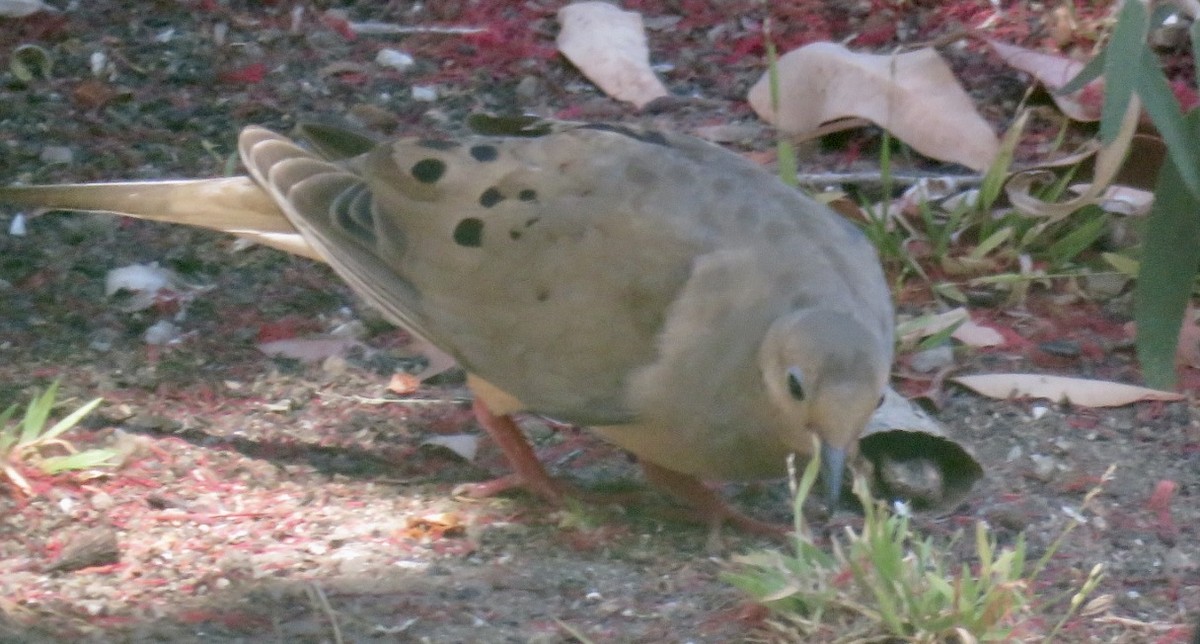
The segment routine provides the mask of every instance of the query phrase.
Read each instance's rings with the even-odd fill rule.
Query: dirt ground
[[[106,400],[73,438],[79,447],[116,446],[126,455],[120,468],[93,475],[32,476],[33,496],[0,485],[0,642],[243,642],[571,642],[721,642],[771,640],[766,612],[719,578],[731,554],[773,544],[726,530],[722,555],[707,554],[704,529],[662,519],[664,501],[652,495],[628,506],[555,511],[522,494],[476,501],[454,493],[457,486],[505,474],[502,458],[486,441],[472,463],[428,439],[477,433],[460,374],[448,373],[403,396],[387,391],[393,373],[419,371],[424,363],[403,333],[387,327],[324,266],[264,248],[238,249],[228,236],[96,215],[54,214],[32,220],[25,236],[0,235],[0,409],[61,378],[64,398]],[[238,127],[254,123],[285,131],[301,119],[351,123],[382,134],[462,133],[464,116],[481,111],[648,123],[679,131],[736,132],[726,143],[742,151],[770,150],[771,139],[744,103],[745,91],[763,70],[760,2],[642,0],[623,4],[647,15],[655,61],[674,96],[639,112],[602,96],[553,50],[555,2],[360,2],[337,5],[350,19],[418,26],[481,26],[482,32],[353,37],[327,3],[91,0],[58,13],[0,21],[0,181],[38,182],[217,176],[227,171]],[[1109,610],[1069,622],[1060,642],[1185,642],[1188,616],[1200,613],[1200,552],[1192,528],[1200,521],[1200,411],[1191,402],[1093,410],[1029,401],[995,402],[914,373],[902,355],[894,384],[907,394],[926,393],[937,418],[979,457],[987,473],[968,498],[947,515],[918,517],[919,529],[942,538],[985,519],[1005,544],[1025,530],[1033,557],[1043,553],[1108,466],[1118,465],[1087,523],[1071,535],[1040,580],[1031,630],[1050,627],[1093,565],[1104,564]],[[1000,350],[955,352],[955,373],[1032,371],[1140,382],[1127,332],[1129,296],[1090,303],[1039,290],[1023,308],[976,306],[976,317],[1013,332]],[[851,38],[851,46],[883,52],[976,24],[992,5],[964,0],[946,3],[776,3],[774,34],[783,49],[811,40]],[[528,419],[525,425],[552,471],[587,489],[645,490],[632,459],[579,430]],[[945,52],[995,128],[1004,128],[1028,81],[969,43]],[[113,268],[153,261],[180,274],[179,297],[132,314],[104,295],[105,275]],[[262,355],[258,342],[359,329],[349,353],[312,364]],[[807,169],[868,171],[877,159],[867,135],[804,160]],[[1038,11],[1016,2],[988,29],[1026,47],[1043,43]],[[763,517],[787,520],[786,492],[779,484],[729,487],[735,503]],[[9,68],[18,44],[38,44],[54,59],[49,79],[21,82]],[[405,50],[416,63],[403,72],[373,62],[382,47]],[[150,346],[143,333],[162,319],[177,326],[176,342]],[[929,303],[901,299],[900,310],[913,313]],[[433,101],[414,99],[413,87],[434,89]]]

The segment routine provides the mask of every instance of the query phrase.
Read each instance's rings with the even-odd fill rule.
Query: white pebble
[[[437,100],[438,96],[436,88],[432,86],[413,86],[411,90],[412,99],[416,101],[429,102],[433,102]]]
[[[403,71],[413,66],[415,62],[414,58],[407,53],[399,50],[385,48],[379,51],[375,59],[376,64],[398,70]]]
[[[145,330],[143,337],[144,341],[149,345],[158,346],[169,344],[178,338],[180,334],[179,328],[166,320],[161,320]]]

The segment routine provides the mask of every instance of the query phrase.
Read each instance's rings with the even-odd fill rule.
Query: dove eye
[[[787,386],[790,394],[796,401],[802,401],[806,398],[803,386],[803,375],[800,369],[796,367],[792,367],[787,370]]]

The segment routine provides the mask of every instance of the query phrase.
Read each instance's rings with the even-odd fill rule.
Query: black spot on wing
[[[494,145],[482,144],[471,146],[470,151],[471,156],[476,160],[480,162],[490,162],[496,160],[499,156],[497,148]]]
[[[482,244],[482,238],[484,223],[479,218],[468,217],[460,221],[456,226],[453,232],[453,239],[458,245],[466,247],[480,247]]]
[[[532,116],[498,116],[478,113],[468,116],[466,121],[469,128],[476,133],[484,135],[534,138],[550,134],[554,128],[554,123]]]
[[[428,158],[420,160],[412,166],[410,170],[412,176],[420,182],[429,184],[437,182],[444,174],[446,169],[446,165],[443,161],[433,158]]]
[[[522,189],[518,194],[519,200],[526,202],[531,202],[537,200],[537,194],[536,190],[532,189]]]
[[[480,205],[486,208],[490,208],[501,202],[505,199],[504,195],[495,187],[490,187],[482,193],[479,199]]]
[[[656,131],[646,130],[641,131],[621,125],[606,123],[593,123],[580,126],[579,129],[587,129],[617,133],[642,142],[670,147],[664,135]]]

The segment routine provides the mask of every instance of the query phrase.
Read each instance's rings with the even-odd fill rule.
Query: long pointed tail
[[[182,224],[231,233],[291,253],[319,260],[319,256],[300,236],[268,194],[247,176],[217,179],[156,181],[0,187],[0,203],[42,210],[71,210],[110,213],[157,221]]]

